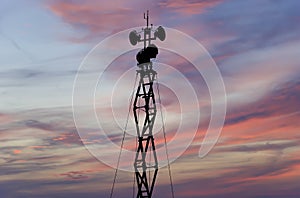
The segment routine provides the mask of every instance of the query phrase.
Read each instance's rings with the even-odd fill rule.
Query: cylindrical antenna
[[[146,19],[147,23],[147,29],[149,25],[149,10],[147,10],[147,16],[144,12],[144,19]]]

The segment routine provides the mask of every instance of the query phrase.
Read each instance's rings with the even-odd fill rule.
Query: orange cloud
[[[20,150],[15,149],[16,150],[13,150],[14,155],[15,154],[19,154],[23,152]]]

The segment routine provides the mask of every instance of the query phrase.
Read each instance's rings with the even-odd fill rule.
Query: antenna
[[[144,14],[144,18],[147,22],[146,24],[147,26],[141,30],[143,30],[143,35],[141,35],[135,30],[131,31],[129,35],[129,40],[132,45],[136,45],[137,43],[142,42],[144,43],[144,49],[151,45],[151,41],[153,41],[157,38],[162,41],[164,41],[166,38],[166,33],[163,27],[161,26],[158,27],[154,32],[154,36],[152,37],[151,33],[153,30],[153,28],[152,23],[150,27],[149,26],[149,12],[147,9],[147,16],[145,12]]]
[[[146,17],[144,12],[144,19],[146,19],[147,23],[147,29],[149,25],[149,10],[147,10],[147,14]]]

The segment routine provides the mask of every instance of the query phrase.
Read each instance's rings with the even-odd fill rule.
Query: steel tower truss
[[[154,90],[153,89],[153,83],[157,76],[156,70],[153,70],[151,59],[156,57],[158,53],[158,48],[153,44],[150,43],[157,38],[162,41],[166,39],[166,33],[163,27],[159,26],[155,31],[152,24],[149,28],[149,11],[147,11],[147,16],[144,12],[144,18],[147,22],[147,26],[142,29],[143,35],[134,30],[129,33],[129,40],[132,45],[135,45],[140,42],[144,42],[144,48],[140,50],[136,56],[137,64],[138,68],[137,73],[139,80],[139,84],[137,88],[133,105],[134,118],[135,120],[137,135],[137,146],[134,164],[135,174],[135,178],[137,185],[137,198],[151,198],[153,191],[158,171],[158,163],[153,135],[153,129],[157,111],[156,107]]]
[[[137,71],[139,78],[139,84],[135,96],[133,107],[134,116],[138,138],[137,143],[137,147],[134,165],[135,171],[135,175],[138,189],[136,198],[151,198],[157,175],[158,171],[158,164],[153,135],[153,128],[156,116],[157,111],[155,101],[155,95],[153,89],[153,82],[156,78],[156,71],[153,70],[152,66],[152,62],[149,62],[138,65],[139,69]],[[152,164],[146,162],[153,157],[153,161]]]

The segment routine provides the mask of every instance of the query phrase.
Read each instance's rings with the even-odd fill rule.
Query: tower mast
[[[153,28],[152,23],[149,28],[149,10],[146,15],[144,12],[144,18],[146,21],[147,26],[143,30],[142,38],[136,31],[132,31],[129,36],[131,44],[135,45],[139,42],[144,42],[144,48],[140,50],[136,56],[138,69],[137,73],[139,80],[139,84],[136,91],[133,106],[134,119],[135,121],[137,136],[137,149],[134,163],[135,177],[137,188],[137,193],[136,198],[151,198],[152,196],[158,171],[158,162],[155,147],[155,143],[153,135],[153,129],[157,112],[155,96],[153,89],[153,83],[157,76],[157,72],[153,68],[153,64],[150,58],[155,58],[158,53],[158,48],[150,42],[158,37],[161,41],[165,39],[165,30],[160,25],[154,32],[154,36],[152,36]],[[153,156],[153,163],[151,164],[146,162]]]

